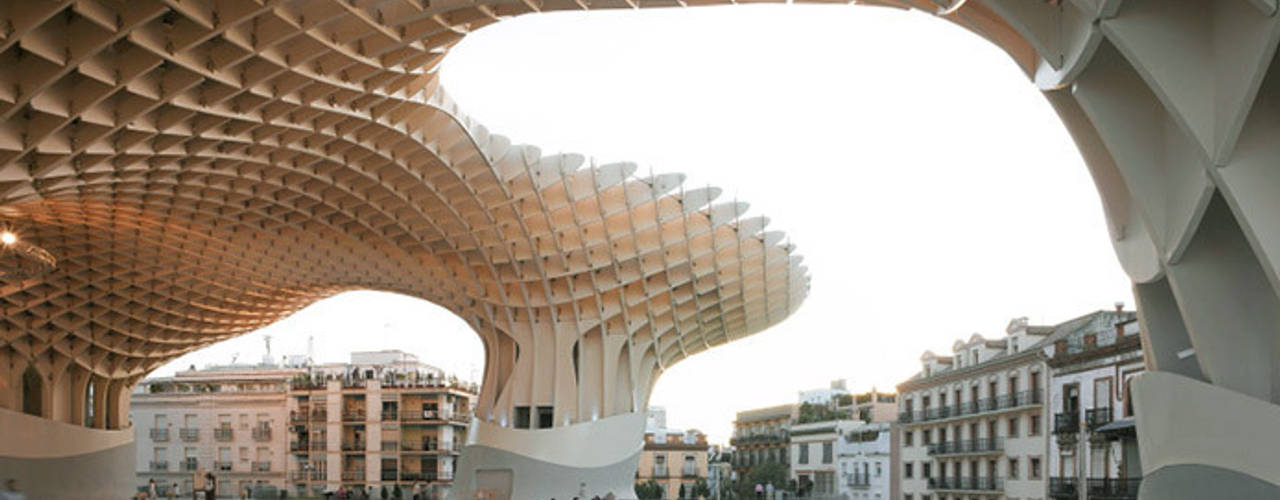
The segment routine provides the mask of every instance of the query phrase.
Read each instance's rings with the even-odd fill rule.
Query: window
[[[1019,436],[1018,421],[1019,417],[1010,417],[1008,421],[1008,437],[1015,438]]]
[[[913,495],[909,494],[904,494],[903,499],[904,500],[913,500]]]
[[[553,427],[553,407],[549,406],[537,406],[538,418],[538,428],[549,428]]]
[[[526,429],[530,428],[530,423],[531,419],[529,406],[515,406],[516,413],[515,420],[515,428],[522,429]]]
[[[876,462],[875,467],[875,476],[879,478],[882,474],[882,465],[880,462]]]
[[[921,433],[923,445],[927,446],[932,443],[932,430],[925,430]]]
[[[231,428],[231,414],[218,414],[218,423],[219,427],[224,429]]]
[[[823,454],[822,463],[827,464],[832,463],[833,459],[833,442],[823,442]]]
[[[154,428],[158,429],[162,429],[167,428],[167,418],[165,414],[154,414]]]
[[[153,460],[157,462],[162,462],[167,461],[167,449],[164,447],[155,447],[153,451]]]
[[[1039,436],[1041,432],[1041,414],[1036,413],[1029,416],[1029,436]]]
[[[249,461],[249,448],[245,446],[241,446],[239,449],[239,459],[241,462],[245,462]]]
[[[248,429],[249,425],[249,419],[247,413],[241,413],[239,416],[239,427],[242,429]]]
[[[1031,479],[1041,479],[1041,459],[1037,457],[1032,457],[1034,458],[1030,458],[1029,469],[1028,473]]]
[[[1008,391],[1011,395],[1016,394],[1019,390],[1018,381],[1018,377],[1015,375],[1011,376],[1008,378],[1009,383]]]
[[[798,445],[798,463],[803,464],[809,464],[809,448],[808,443],[802,443]]]
[[[921,471],[923,479],[928,479],[932,477],[931,470],[931,462],[922,462],[922,471]]]
[[[1010,458],[1008,461],[1008,472],[1007,476],[1011,479],[1017,479],[1019,476],[1019,462],[1018,458]]]
[[[903,472],[904,478],[910,479],[913,478],[913,468],[914,464],[910,462],[906,462],[908,463],[904,463],[904,470]]]
[[[905,431],[903,436],[904,442],[904,446],[913,446],[913,431]]]

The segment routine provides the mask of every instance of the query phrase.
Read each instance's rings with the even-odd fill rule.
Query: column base
[[[503,428],[487,422],[473,421],[468,439],[457,465],[451,496],[455,500],[488,499],[498,500],[554,498],[568,500],[576,496],[584,498],[611,493],[618,499],[635,499],[634,484],[643,441],[644,413],[629,413],[595,421],[548,429],[526,430]]]
[[[1280,427],[1280,406],[1194,379],[1166,372],[1147,372],[1134,379],[1132,390],[1136,412],[1136,429],[1144,477],[1138,496],[1144,500],[1187,500],[1209,498],[1280,498],[1280,469],[1274,465],[1280,462],[1280,435],[1274,431]]]
[[[19,488],[29,499],[68,500],[85,500],[131,498],[136,492],[136,452],[132,429],[116,430],[92,429],[0,409],[0,489],[4,480],[15,479]]]

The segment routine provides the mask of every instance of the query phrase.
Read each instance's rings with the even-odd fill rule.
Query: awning
[[[1095,429],[1094,432],[1101,433],[1117,433],[1115,434],[1126,433],[1131,434],[1136,432],[1135,423],[1135,419],[1131,418],[1127,418],[1110,422]]]

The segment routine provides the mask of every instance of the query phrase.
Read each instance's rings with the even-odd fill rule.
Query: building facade
[[[788,453],[790,426],[799,406],[791,404],[781,405],[738,412],[734,424],[734,432],[731,438],[731,443],[735,448],[733,459],[733,469],[739,481],[750,481],[753,468],[766,464],[778,464],[789,470],[790,462]]]
[[[286,487],[288,415],[286,401],[290,380],[304,370],[268,366],[235,365],[179,372],[172,377],[145,379],[135,387],[131,396],[136,448],[136,478],[140,485],[154,479],[160,492],[166,494],[174,485],[187,494],[200,483],[205,473],[212,472],[218,479],[220,490],[228,497],[246,489],[262,494],[269,494]]]
[[[1145,369],[1137,319],[1130,316],[1118,316],[1112,329],[1105,329],[1106,324],[1055,341],[1048,362],[1051,374],[1049,406],[1053,416],[1053,437],[1049,444],[1050,498],[1057,500],[1081,500],[1085,499],[1136,500],[1142,480],[1141,463],[1138,452],[1130,382]],[[1106,323],[1111,318],[1099,318]]]
[[[894,459],[892,441],[892,422],[861,422],[845,432],[841,440],[837,441],[837,459],[840,474],[838,484],[839,498],[854,500],[888,500],[894,498],[891,475]]]
[[[855,422],[848,420],[830,420],[817,422],[792,424],[790,431],[790,477],[796,486],[796,493],[801,496],[829,498],[838,494],[839,465],[836,460],[838,444],[846,433],[854,427]]]
[[[1006,329],[1007,337],[997,340],[988,340],[977,334],[954,344],[950,356],[940,356],[927,351],[922,357],[922,372],[898,387],[901,405],[901,489],[904,499],[1014,498],[1018,500],[1044,498],[1043,467],[1047,442],[1043,421],[1043,402],[1048,376],[1043,353],[1034,347],[1046,340],[1053,328],[1029,326],[1025,319],[1015,319]]]
[[[412,354],[394,350],[352,353],[350,362],[313,366],[237,365],[179,372],[172,377],[145,379],[132,396],[132,415],[136,424],[138,483],[154,478],[165,489],[176,483],[184,493],[199,485],[206,471],[218,477],[220,494],[230,497],[248,487],[256,496],[273,496],[282,489],[294,495],[320,495],[342,489],[371,491],[376,495],[399,487],[406,493],[416,485],[432,497],[443,498],[448,492],[469,423],[476,387],[447,376],[437,368],[422,363]]]
[[[683,431],[664,429],[652,429],[646,431],[636,477],[636,485],[654,481],[662,490],[662,499],[692,498],[699,484],[711,489],[708,480],[708,445],[705,434],[695,430]]]

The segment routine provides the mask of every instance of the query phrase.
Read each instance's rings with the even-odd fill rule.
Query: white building
[[[1113,323],[1113,329],[1106,329],[1104,324],[1054,341],[1048,363],[1051,373],[1049,405],[1054,416],[1049,456],[1050,498],[1061,500],[1097,499],[1118,500],[1136,499],[1142,479],[1141,463],[1138,455],[1129,382],[1145,369],[1138,322],[1131,315]]]
[[[997,498],[1031,500],[1047,498],[1049,445],[1044,404],[1050,376],[1047,361],[1055,341],[1092,332],[1112,331],[1115,323],[1132,318],[1130,312],[1098,311],[1053,326],[1031,326],[1025,317],[1011,320],[1002,339],[990,340],[976,334],[954,343],[949,357],[927,352],[922,356],[922,372],[899,386],[902,432],[900,462],[901,489],[904,500],[927,499]]]
[[[137,482],[141,485],[154,478],[163,493],[177,483],[181,492],[190,493],[205,473],[212,472],[218,478],[220,490],[229,495],[246,487],[269,493],[285,487],[288,447],[286,396],[290,380],[303,371],[251,365],[231,365],[176,373],[173,377],[146,378],[136,386],[132,395],[131,415],[135,429]]]
[[[796,482],[797,494],[820,498],[829,498],[839,494],[838,488],[839,466],[836,459],[838,443],[843,442],[844,435],[863,422],[848,420],[829,420],[791,425],[790,432],[790,476]]]
[[[892,498],[891,485],[892,452],[891,447],[891,422],[874,422],[857,425],[845,432],[841,440],[837,441],[837,462],[840,473],[838,489],[839,498],[853,500],[888,500]]]
[[[798,392],[798,403],[802,404],[821,405],[830,405],[840,396],[851,394],[847,389],[847,379],[838,379],[830,382],[829,387],[802,391]]]

